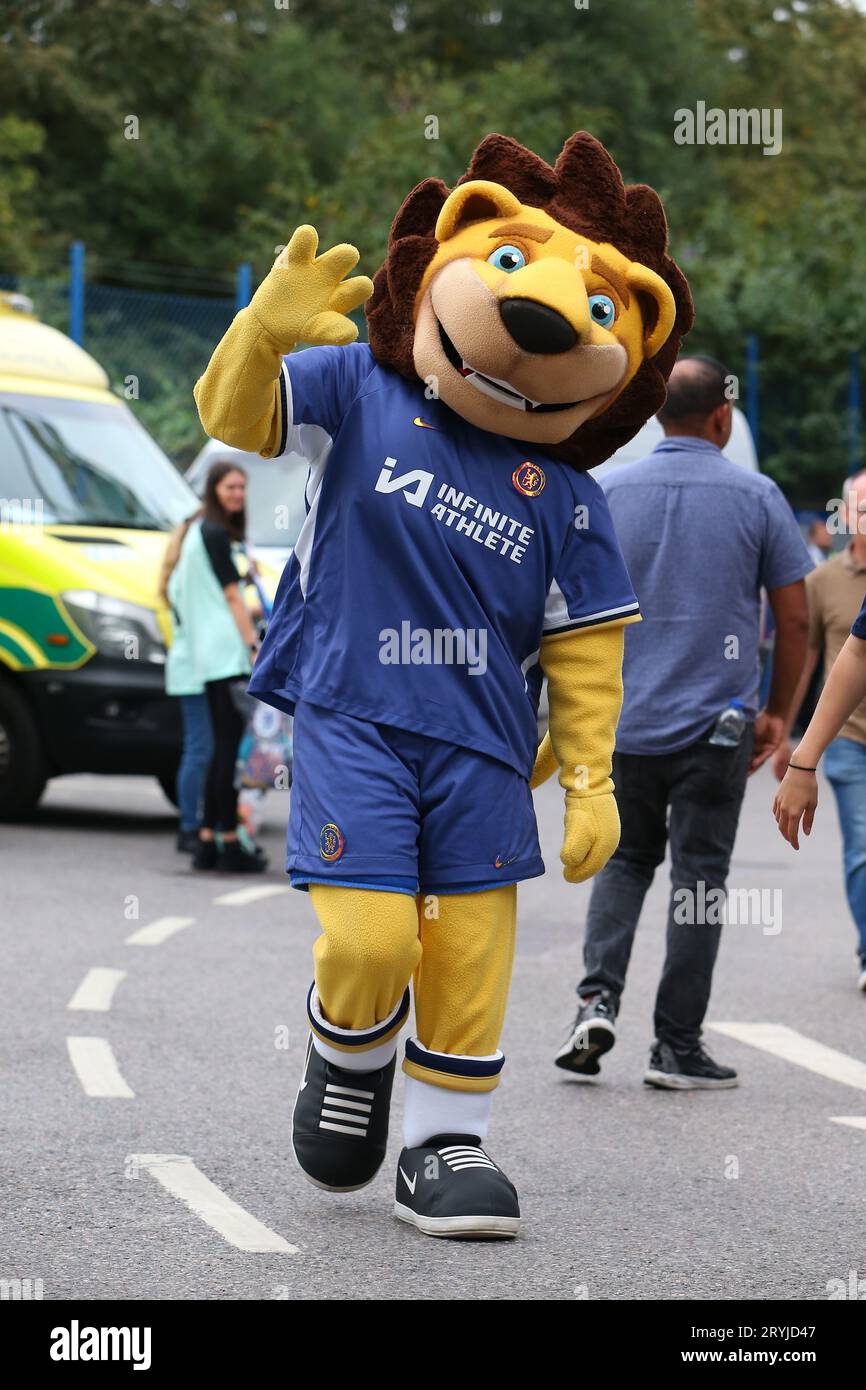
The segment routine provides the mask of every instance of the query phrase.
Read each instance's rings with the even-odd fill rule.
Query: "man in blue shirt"
[[[804,578],[812,566],[792,512],[776,484],[727,460],[720,451],[730,436],[732,413],[726,369],[712,358],[681,358],[670,376],[667,401],[658,415],[666,436],[648,458],[620,467],[604,483],[609,506],[644,620],[625,635],[624,698],[613,765],[616,799],[622,823],[620,846],[593,884],[584,945],[585,976],[578,987],[579,1007],[575,1026],[556,1059],[558,1066],[584,1076],[599,1072],[599,1057],[613,1046],[617,1013],[643,899],[670,843],[672,866],[666,957],[655,1006],[655,1038],[645,1082],[670,1089],[733,1087],[737,1072],[714,1063],[700,1043],[724,914],[723,895],[747,777],[771,755],[784,734],[784,721],[804,660],[808,625]],[[766,708],[758,709],[760,589],[767,589],[776,625],[773,677]],[[746,725],[736,747],[710,741],[717,719],[734,700],[741,705]]]

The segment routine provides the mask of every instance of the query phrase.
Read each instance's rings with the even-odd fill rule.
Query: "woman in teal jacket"
[[[218,868],[236,872],[258,872],[266,866],[264,855],[246,851],[238,838],[235,769],[238,748],[244,729],[244,722],[231,687],[248,677],[258,651],[258,637],[242,594],[242,581],[235,564],[233,547],[244,540],[246,474],[232,462],[215,463],[207,477],[202,515],[192,520],[184,538],[178,562],[168,582],[168,596],[177,620],[176,642],[181,644],[172,676],[189,687],[183,693],[194,693],[195,687],[205,690],[213,735],[213,750],[205,783],[204,816],[193,859],[195,869]]]

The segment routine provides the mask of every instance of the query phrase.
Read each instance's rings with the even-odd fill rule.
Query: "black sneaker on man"
[[[516,1188],[481,1146],[477,1135],[442,1134],[431,1138],[425,1145],[402,1149],[398,1166],[394,1216],[431,1236],[454,1238],[512,1238],[518,1233],[520,1214]]]
[[[343,1069],[324,1059],[315,1048],[311,1034],[308,1044],[303,1073],[293,1113],[292,1144],[299,1165],[310,1183],[326,1190],[338,1192],[356,1191],[372,1181],[382,1164],[387,1144],[391,1096],[397,1055],[385,1067],[369,1072]]]
[[[657,1088],[677,1090],[694,1089],[718,1089],[737,1087],[738,1075],[734,1069],[717,1064],[700,1044],[685,1052],[676,1052],[669,1043],[656,1041],[651,1049],[650,1064],[644,1078],[644,1083]]]
[[[557,1066],[580,1076],[594,1076],[600,1072],[599,1058],[613,1047],[615,1040],[615,1022],[617,1010],[617,1003],[611,991],[603,990],[598,993],[581,999],[574,1024],[564,1045],[554,1059]]]

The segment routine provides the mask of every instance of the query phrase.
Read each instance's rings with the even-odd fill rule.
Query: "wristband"
[[[817,767],[803,767],[794,763],[789,761],[787,765],[795,770],[800,770],[814,773],[817,771]]]

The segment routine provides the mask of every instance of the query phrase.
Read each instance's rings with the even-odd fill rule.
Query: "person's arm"
[[[822,571],[816,568],[807,575],[805,580],[808,611],[808,632],[806,660],[789,711],[782,740],[772,756],[771,767],[778,782],[784,777],[792,752],[790,740],[791,731],[804,702],[815,672],[824,652],[826,641]]]
[[[161,602],[167,606],[169,605],[168,584],[172,574],[178,562],[183,542],[191,523],[187,520],[180,524],[170,533],[164,553],[158,581],[158,595]]]
[[[236,582],[232,582],[224,586],[223,592],[241,637],[250,652],[251,660],[255,658],[259,645],[258,637],[249,611],[241,593],[240,585]]]
[[[767,591],[773,614],[776,632],[771,686],[766,706],[758,715],[755,722],[755,741],[750,773],[756,771],[772,754],[784,738],[786,722],[806,657],[808,630],[808,610],[804,579]]]
[[[538,751],[530,785],[536,787],[557,769],[565,795],[565,825],[561,855],[566,881],[579,884],[600,871],[618,846],[620,827],[611,774],[616,728],[623,700],[622,674],[625,626],[640,621],[639,606],[626,568],[606,496],[594,479],[582,478],[574,498],[582,504],[567,530],[546,603],[539,661],[548,681],[549,732]]]
[[[810,644],[807,648],[804,666],[792,700],[781,741],[772,756],[771,764],[778,781],[784,776],[791,753],[790,735],[795,720],[802,705],[821,656],[822,645],[814,646]]]
[[[616,728],[622,702],[623,622],[545,636],[541,648],[541,665],[548,679],[550,730],[538,755],[531,785],[537,786],[547,774],[559,767],[559,780],[566,793],[565,829],[561,855],[566,881],[579,884],[599,872],[619,844],[620,823],[610,775]]]
[[[225,599],[241,637],[253,661],[259,644],[252,618],[243,596],[241,578],[235,565],[229,535],[221,525],[205,520],[202,526],[202,540],[215,575],[222,588]]]
[[[357,339],[357,328],[347,315],[372,294],[372,282],[365,276],[342,279],[360,259],[356,248],[343,243],[316,257],[318,238],[312,226],[299,227],[246,308],[240,311],[215,350],[206,371],[195,385],[194,396],[204,430],[211,436],[238,448],[270,457],[281,453],[286,445],[288,406],[282,374],[283,357],[300,341],[322,345],[345,345]]]
[[[802,739],[792,755],[791,764],[777,792],[773,805],[773,812],[782,835],[795,849],[799,849],[798,834],[801,817],[805,834],[810,835],[818,799],[816,769],[820,758],[858,706],[866,697],[866,641],[852,634],[847,640],[829,673],[812,719]]]

